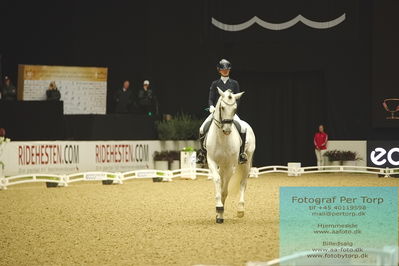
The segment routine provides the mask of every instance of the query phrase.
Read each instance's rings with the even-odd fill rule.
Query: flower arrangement
[[[178,151],[160,151],[162,152],[156,151],[154,154],[154,161],[167,161],[170,163],[174,162],[172,161],[175,160],[180,160],[180,152]]]
[[[5,137],[5,130],[4,128],[0,128],[0,159],[3,152],[5,145],[11,141],[10,139]],[[4,164],[1,160],[0,162],[0,166],[3,170],[4,168]]]
[[[349,151],[331,150],[332,151],[328,151],[323,155],[327,157],[328,157],[329,161],[353,161],[362,160],[362,158],[360,158],[356,152]]]
[[[181,150],[184,152],[192,152],[196,151],[193,147],[189,146],[187,147],[185,147]]]
[[[176,160],[180,160],[180,152],[178,151],[169,151],[168,158],[169,156],[169,159],[171,162]]]
[[[164,151],[158,152],[160,151],[155,151],[153,157],[155,162],[156,161],[169,161],[168,156],[168,151]]]
[[[343,151],[341,156],[341,160],[344,161],[353,161],[362,160],[362,158],[360,158],[356,152],[348,151]]]

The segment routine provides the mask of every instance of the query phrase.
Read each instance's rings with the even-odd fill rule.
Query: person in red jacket
[[[328,137],[328,136],[324,131],[324,126],[322,125],[320,125],[318,129],[318,131],[314,136],[314,140],[315,152],[317,160],[317,166],[324,166],[325,164],[324,159],[324,155],[327,149]]]

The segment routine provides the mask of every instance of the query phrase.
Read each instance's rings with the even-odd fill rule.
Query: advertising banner
[[[399,141],[367,141],[367,165],[371,167],[379,167],[386,168],[384,167],[395,168],[399,168]]]
[[[149,169],[153,168],[153,153],[157,150],[161,149],[161,141],[38,141],[34,142],[11,142],[6,145],[2,157],[5,167],[5,176],[34,173],[65,174],[90,171],[101,171],[124,172],[132,170],[145,169]]]
[[[398,233],[398,192],[397,187],[280,187],[280,258],[291,257],[291,261],[282,261],[279,265],[294,265],[293,260],[295,258],[295,265],[309,266],[314,265],[320,266],[325,265],[377,265],[376,250],[386,250],[392,248],[397,251],[393,254],[397,259]]]
[[[50,83],[54,82],[61,95],[61,99],[64,103],[64,114],[106,114],[107,76],[107,68],[91,67],[76,67],[54,66],[28,65],[19,65],[18,76],[18,96],[20,100],[26,100],[35,101],[46,100],[46,91],[49,87]]]

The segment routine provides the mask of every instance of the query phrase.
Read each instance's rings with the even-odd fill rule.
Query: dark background
[[[399,50],[399,35],[398,37],[399,23],[397,20],[397,13],[399,5],[399,1],[375,1],[375,7],[373,28],[372,53],[372,91],[373,95],[372,110],[373,115],[372,119],[374,127],[383,128],[390,128],[394,127],[399,128],[399,120],[387,120],[386,118],[390,116],[390,113],[386,112],[382,105],[383,100],[389,98],[399,98]],[[393,110],[399,103],[397,101],[397,105],[391,107]],[[396,134],[394,139],[398,139],[398,134]],[[399,116],[399,111],[394,115]]]
[[[288,161],[300,161],[305,165],[314,165],[315,161],[312,141],[313,135],[319,123],[323,123],[331,140],[398,140],[399,130],[394,123],[387,128],[379,128],[377,113],[382,107],[378,100],[388,90],[394,95],[398,87],[399,38],[398,29],[399,23],[396,13],[399,8],[399,1],[389,0],[329,0],[217,1],[213,0],[183,1],[111,1],[105,4],[93,1],[62,0],[58,1],[2,1],[0,22],[2,26],[0,52],[3,56],[3,71],[16,80],[18,64],[89,66],[100,66],[109,68],[109,95],[120,86],[124,79],[130,79],[134,88],[139,88],[143,79],[149,79],[159,98],[161,112],[173,114],[182,111],[204,117],[209,85],[217,76],[215,65],[222,58],[228,58],[233,64],[232,78],[237,79],[246,93],[241,102],[240,115],[252,125],[257,137],[256,165],[284,164]],[[316,21],[328,21],[338,17],[346,12],[346,20],[336,27],[324,30],[312,29],[300,23],[289,29],[281,31],[271,31],[255,25],[242,32],[224,32],[212,26],[210,22],[212,16],[225,23],[235,24],[245,22],[255,15],[267,21],[278,23],[288,21],[299,14]],[[108,102],[108,111],[112,111],[112,103]]]

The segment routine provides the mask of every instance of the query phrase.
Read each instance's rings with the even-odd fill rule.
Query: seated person
[[[59,101],[61,97],[60,91],[58,89],[56,85],[55,81],[52,81],[49,85],[49,87],[46,92],[47,100],[48,101]]]

